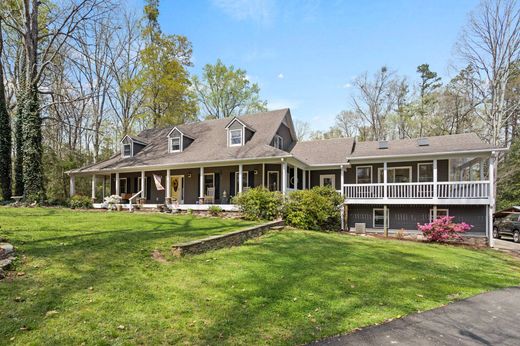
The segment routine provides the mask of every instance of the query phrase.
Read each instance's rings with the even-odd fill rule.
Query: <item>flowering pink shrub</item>
[[[473,226],[463,222],[461,223],[453,223],[454,216],[445,216],[438,218],[432,222],[422,225],[417,223],[418,230],[421,231],[428,241],[439,242],[445,242],[451,240],[461,240],[462,238],[461,234],[465,233],[473,228]]]

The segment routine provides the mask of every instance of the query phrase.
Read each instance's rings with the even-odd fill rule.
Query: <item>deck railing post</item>
[[[438,187],[437,186],[438,178],[437,173],[438,175],[437,160],[438,159],[434,159],[433,162],[433,197],[436,203],[437,202],[438,194],[438,190],[437,192]]]
[[[387,163],[385,160],[383,168],[383,198],[386,200],[388,197],[388,179],[387,181],[388,175],[387,176],[388,170]]]

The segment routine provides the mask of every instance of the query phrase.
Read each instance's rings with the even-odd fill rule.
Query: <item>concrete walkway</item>
[[[331,338],[313,343],[315,345],[415,345],[520,345],[520,287],[513,287],[479,295],[432,310],[412,315],[377,326],[369,327],[351,334]]]

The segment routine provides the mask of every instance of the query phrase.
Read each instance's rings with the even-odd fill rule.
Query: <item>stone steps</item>
[[[11,244],[3,242],[1,243],[0,244],[0,279],[4,278],[5,276],[4,271],[8,269],[16,258],[15,256],[14,258],[14,248]]]

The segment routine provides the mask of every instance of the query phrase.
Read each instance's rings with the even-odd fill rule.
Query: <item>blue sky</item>
[[[437,72],[446,79],[454,73],[448,68],[454,64],[454,45],[470,11],[478,5],[478,0],[434,0],[430,1],[380,0],[360,1],[322,0],[211,0],[183,1],[161,0],[160,9],[160,23],[164,32],[186,35],[193,44],[193,72],[198,73],[206,63],[214,63],[219,57],[227,65],[231,64],[246,70],[250,79],[260,85],[262,98],[267,100],[270,108],[290,107],[294,119],[309,121],[314,129],[326,129],[333,124],[335,115],[350,106],[351,81],[354,77],[366,71],[373,72],[384,65],[410,78],[416,78],[416,67],[423,63],[429,63],[432,70]]]

